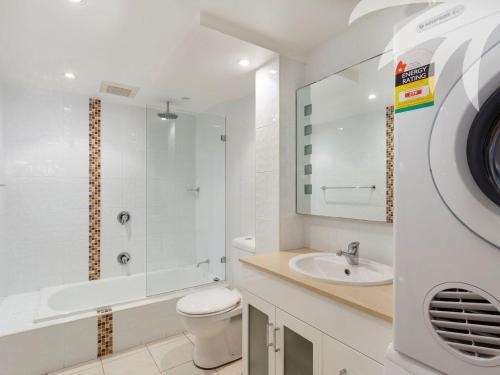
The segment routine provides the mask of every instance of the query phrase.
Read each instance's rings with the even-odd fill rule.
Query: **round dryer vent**
[[[434,289],[428,296],[426,305],[428,325],[437,337],[439,342],[449,351],[460,358],[478,365],[487,366],[495,366],[500,364],[500,308],[499,303],[496,299],[477,288],[463,284],[452,286],[448,284]]]

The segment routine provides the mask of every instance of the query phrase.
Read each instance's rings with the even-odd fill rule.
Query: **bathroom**
[[[500,370],[500,234],[500,171],[499,110],[500,6],[491,0],[396,1],[346,0],[142,0],[0,0],[0,351],[0,375],[325,375],[498,374]]]

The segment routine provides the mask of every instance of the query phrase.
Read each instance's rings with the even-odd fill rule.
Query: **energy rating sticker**
[[[395,91],[395,113],[398,113],[428,107],[434,105],[434,63],[409,68],[409,65],[402,60],[400,60],[396,68]]]

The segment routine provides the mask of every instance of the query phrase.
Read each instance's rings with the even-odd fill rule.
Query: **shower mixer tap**
[[[131,216],[129,212],[127,211],[122,211],[117,215],[117,219],[120,224],[124,225],[128,222],[130,221]]]
[[[126,265],[130,262],[131,258],[131,257],[130,253],[126,252],[120,252],[122,253],[118,254],[117,259],[118,263],[122,265]]]

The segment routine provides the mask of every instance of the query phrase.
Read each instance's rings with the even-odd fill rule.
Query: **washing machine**
[[[452,1],[426,10],[400,27],[395,37],[396,74],[395,113],[395,299],[394,342],[387,354],[386,375],[420,374],[485,375],[500,375],[500,26],[500,1]]]

